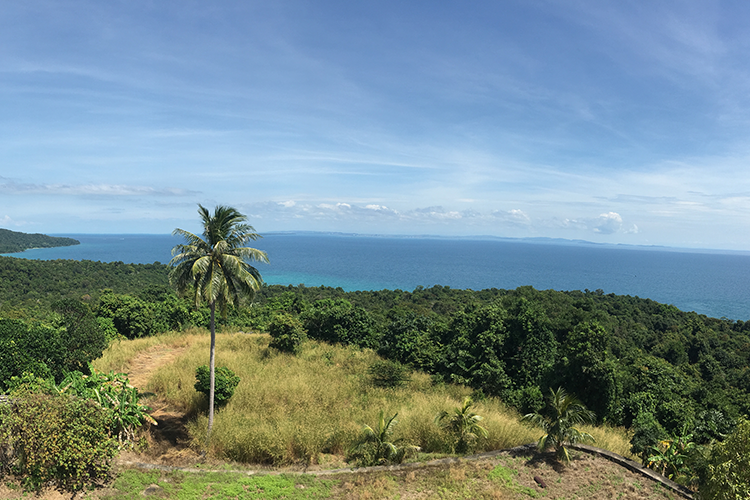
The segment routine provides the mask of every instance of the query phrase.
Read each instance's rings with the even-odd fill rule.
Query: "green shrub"
[[[136,430],[145,422],[156,424],[155,420],[147,413],[151,408],[139,403],[138,390],[130,385],[126,374],[113,372],[103,373],[94,370],[90,377],[78,372],[72,372],[60,383],[59,392],[70,394],[95,401],[104,409],[108,417],[108,428],[111,436],[116,436],[121,447],[132,447],[135,443]]]
[[[347,460],[359,466],[389,465],[402,463],[406,456],[421,451],[418,446],[403,444],[403,439],[392,440],[393,429],[398,422],[396,418],[398,413],[386,420],[385,413],[380,410],[377,427],[373,428],[368,425],[364,425],[359,439],[349,451]]]
[[[410,381],[409,369],[398,362],[387,360],[380,360],[372,364],[368,369],[368,373],[373,384],[379,387],[393,388],[402,386],[406,382]]]
[[[215,404],[220,405],[226,404],[233,395],[236,388],[241,379],[231,370],[225,367],[215,367],[215,387],[214,400]],[[196,368],[196,378],[195,389],[209,397],[209,389],[210,377],[209,368],[206,364]]]
[[[701,497],[709,500],[750,499],[750,421],[742,418],[738,423],[733,433],[728,436],[723,442],[716,443],[711,451],[705,480],[700,491]]]
[[[286,313],[276,314],[267,327],[272,338],[269,347],[277,349],[280,351],[296,354],[300,351],[301,345],[307,338],[307,333],[299,319]]]
[[[4,405],[0,411],[0,473],[18,476],[27,489],[38,490],[45,485],[51,483],[61,490],[78,491],[90,485],[104,482],[108,478],[112,460],[118,451],[117,442],[109,436],[107,414],[99,405],[92,401],[70,396],[18,392],[13,394],[9,405]]]
[[[660,441],[667,437],[667,433],[651,413],[647,412],[643,412],[637,416],[633,423],[634,433],[631,439],[631,453],[640,457],[642,461],[647,462],[653,448],[657,446]]]
[[[351,344],[366,348],[376,348],[379,343],[375,320],[367,310],[344,299],[323,299],[315,301],[312,306],[304,311],[300,316],[308,333],[311,338],[331,343]]]

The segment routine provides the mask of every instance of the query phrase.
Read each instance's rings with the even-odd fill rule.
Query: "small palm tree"
[[[258,270],[250,265],[248,261],[269,262],[266,253],[253,248],[246,247],[247,242],[261,238],[251,225],[246,224],[247,217],[231,207],[217,206],[212,214],[199,204],[199,212],[203,226],[203,238],[179,228],[174,230],[172,234],[184,237],[187,243],[174,246],[172,252],[170,281],[180,295],[192,294],[197,308],[204,301],[208,303],[210,310],[210,318],[209,415],[207,440],[213,427],[215,380],[215,312],[217,304],[225,317],[229,303],[237,305],[243,296],[253,297],[263,280]]]
[[[486,439],[488,436],[488,430],[479,424],[484,418],[471,410],[475,403],[468,395],[461,406],[454,409],[452,414],[444,410],[437,415],[435,419],[436,423],[456,437],[456,442],[453,448],[453,452],[466,453],[480,437]]]
[[[594,423],[596,414],[589,410],[576,398],[561,388],[555,390],[550,389],[549,407],[549,415],[546,416],[536,412],[525,415],[521,421],[529,422],[542,428],[546,432],[538,441],[538,447],[542,452],[549,446],[554,447],[557,458],[565,463],[570,463],[570,456],[565,444],[574,444],[580,442],[592,442],[596,440],[589,434],[578,430],[575,426],[588,423]]]
[[[397,422],[396,418],[398,413],[394,414],[391,418],[386,421],[384,411],[379,411],[378,426],[374,429],[368,425],[364,426],[359,440],[350,451],[350,455],[362,465],[383,465],[403,462],[408,453],[419,451],[420,447],[406,444],[401,446],[402,439],[391,441],[391,436]]]

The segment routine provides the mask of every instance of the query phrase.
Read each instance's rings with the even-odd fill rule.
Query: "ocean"
[[[271,263],[257,265],[265,281],[270,284],[342,287],[345,291],[392,289],[411,291],[419,286],[430,287],[437,284],[454,288],[479,290],[489,288],[511,289],[528,285],[538,289],[571,290],[601,290],[605,293],[636,296],[674,305],[680,309],[710,316],[741,320],[750,320],[750,253],[732,253],[689,251],[647,247],[622,247],[549,240],[460,239],[432,237],[390,237],[316,233],[270,233],[252,245],[267,252]],[[82,245],[44,249],[33,249],[19,254],[5,254],[20,258],[48,260],[65,259],[134,263],[170,262],[172,247],[182,241],[170,235],[121,235],[59,234],[80,240]]]

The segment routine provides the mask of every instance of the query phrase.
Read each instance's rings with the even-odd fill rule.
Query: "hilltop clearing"
[[[549,454],[524,451],[471,460],[434,461],[447,456],[441,449],[440,439],[448,439],[432,422],[437,410],[457,405],[468,389],[460,386],[433,384],[427,376],[413,371],[404,387],[384,389],[372,385],[366,368],[378,360],[372,351],[308,342],[299,356],[284,355],[268,348],[268,335],[236,333],[218,335],[218,365],[231,367],[242,379],[234,398],[218,413],[208,459],[201,459],[198,453],[205,426],[205,400],[193,388],[195,367],[207,356],[208,335],[194,331],[188,334],[163,336],[115,343],[95,365],[99,369],[124,369],[155,405],[157,419],[166,413],[188,424],[172,447],[159,428],[151,428],[151,449],[121,457],[119,479],[101,495],[110,498],[129,498],[150,489],[167,498],[180,498],[187,490],[203,495],[232,497],[228,491],[246,492],[235,498],[257,498],[249,494],[255,490],[258,498],[272,498],[269,482],[290,488],[283,498],[525,498],[541,496],[552,498],[581,498],[656,499],[677,497],[657,484],[601,458],[577,453],[569,467],[560,467]],[[363,423],[372,422],[377,409],[384,406],[399,413],[399,437],[419,441],[427,452],[413,458],[429,463],[395,470],[362,469],[350,472],[329,470],[346,467],[346,437],[355,438]],[[491,435],[476,451],[509,448],[536,440],[538,431],[519,425],[517,414],[491,398],[482,403],[480,412]],[[590,428],[600,445],[627,455],[627,435],[619,429]],[[180,465],[184,470],[133,471],[135,462]],[[197,472],[202,469],[246,471],[250,468],[275,475],[269,476]],[[544,489],[534,480],[535,476],[547,485]]]

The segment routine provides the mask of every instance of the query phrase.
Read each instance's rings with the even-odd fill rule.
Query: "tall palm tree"
[[[237,305],[242,297],[247,296],[252,297],[262,283],[262,278],[258,270],[247,262],[252,261],[269,262],[265,252],[245,246],[249,241],[261,238],[255,231],[253,227],[245,223],[246,217],[234,208],[225,206],[216,206],[213,215],[206,208],[199,204],[199,213],[203,226],[203,238],[179,228],[173,231],[173,235],[181,236],[186,240],[185,244],[176,245],[172,250],[170,281],[181,296],[189,294],[193,296],[196,308],[204,301],[209,304],[210,312],[209,414],[207,440],[213,427],[215,380],[215,313],[217,305],[222,314],[226,317],[227,305],[231,303]]]
[[[531,413],[524,416],[522,420],[541,427],[546,433],[539,439],[538,446],[539,450],[544,451],[549,445],[555,448],[557,458],[565,463],[570,463],[570,456],[565,444],[573,444],[586,441],[593,442],[594,438],[589,434],[581,431],[574,426],[589,423],[593,423],[595,419],[595,414],[589,410],[576,398],[568,393],[562,388],[558,388],[556,391],[550,388],[549,409],[549,414],[546,416],[539,413]]]

